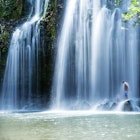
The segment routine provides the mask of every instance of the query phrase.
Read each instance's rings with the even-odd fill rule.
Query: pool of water
[[[53,111],[55,112],[47,112],[25,113],[5,113],[1,112],[0,115],[0,140],[105,140],[139,140],[140,136],[140,113],[130,113],[124,112],[126,113],[118,112],[103,112],[81,111],[77,111],[73,112],[67,111],[61,111],[57,112]]]

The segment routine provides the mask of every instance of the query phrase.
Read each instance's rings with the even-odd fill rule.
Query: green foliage
[[[0,49],[1,53],[6,53],[8,51],[9,41],[12,30],[14,26],[14,22],[12,21],[19,19],[21,15],[22,9],[22,0],[0,0]]]
[[[46,29],[48,33],[48,37],[49,36],[51,40],[55,40],[56,36],[56,24],[57,26],[56,21],[57,6],[57,0],[52,0],[50,4],[49,3],[48,11],[46,15],[46,19],[47,25]]]
[[[140,0],[132,0],[131,4],[129,8],[128,12],[124,13],[122,16],[125,22],[126,21],[133,19],[136,19],[137,23],[140,23]]]
[[[0,0],[0,18],[13,19],[17,19],[20,17],[22,10],[22,5],[23,7],[22,2],[22,0]]]
[[[4,41],[6,41],[8,36],[9,36],[9,32],[8,31],[4,31],[0,36],[0,39]]]
[[[121,0],[115,0],[115,4],[113,5],[118,6],[119,6],[121,2]]]
[[[1,46],[0,44],[0,49],[2,53],[6,53],[7,52],[8,44],[8,39],[10,35],[10,34],[7,30],[3,30],[5,31],[1,32],[0,36],[0,40]]]

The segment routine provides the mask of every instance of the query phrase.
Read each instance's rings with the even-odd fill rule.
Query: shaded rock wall
[[[41,41],[40,58],[39,56],[40,60],[39,73],[40,73],[39,78],[40,82],[40,89],[39,89],[42,102],[45,107],[47,106],[49,107],[51,96],[51,91],[53,76],[54,71],[55,59],[56,54],[55,49],[57,40],[58,32],[60,28],[60,22],[62,18],[62,14],[63,15],[61,11],[63,10],[63,1],[57,0],[51,0],[49,4],[49,6],[44,19],[41,22]]]

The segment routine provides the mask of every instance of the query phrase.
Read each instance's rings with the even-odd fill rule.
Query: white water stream
[[[18,27],[17,27],[12,36],[12,37],[8,54],[7,60],[4,77],[3,83],[1,100],[1,104],[0,108],[3,110],[9,110],[20,109],[24,107],[26,105],[31,106],[29,105],[33,103],[33,96],[37,94],[38,86],[38,52],[40,45],[40,21],[41,19],[44,15],[45,14],[48,3],[49,0],[29,0],[30,3],[32,7],[31,10],[29,18],[24,24]]]
[[[92,106],[96,104],[96,103],[105,99],[115,99],[118,94],[124,98],[124,94],[120,92],[121,82],[126,79],[130,86],[129,97],[136,98],[138,97],[138,65],[138,50],[137,29],[130,23],[132,22],[126,24],[122,22],[121,14],[126,10],[129,5],[128,0],[126,3],[122,3],[120,7],[108,7],[108,6],[105,0],[100,1],[94,0],[70,0],[66,2],[66,6],[62,28],[58,41],[57,46],[57,53],[53,86],[52,89],[52,104],[53,108],[62,109],[71,109],[75,108],[79,109],[83,109],[86,104]]]

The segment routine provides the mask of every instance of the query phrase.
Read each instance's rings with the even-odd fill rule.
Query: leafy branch
[[[140,23],[140,0],[132,0],[131,4],[128,10],[128,12],[124,13],[122,16],[125,22],[131,20],[132,19],[136,19],[134,20],[138,23]]]

